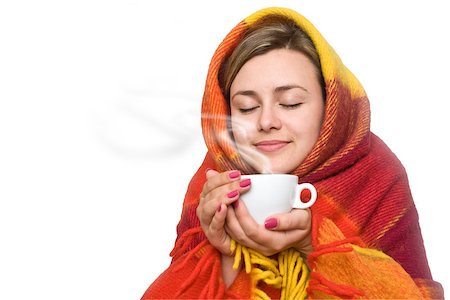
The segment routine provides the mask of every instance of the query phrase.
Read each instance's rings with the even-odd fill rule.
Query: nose
[[[260,112],[260,114],[258,122],[258,130],[261,131],[269,131],[273,129],[280,129],[282,125],[281,119],[279,117],[274,107],[263,107]]]

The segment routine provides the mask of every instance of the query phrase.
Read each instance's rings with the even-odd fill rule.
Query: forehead
[[[264,54],[256,56],[252,58],[244,64],[237,74],[231,86],[231,95],[235,90],[262,88],[269,88],[273,89],[278,86],[287,85],[298,84],[307,86],[313,84],[317,79],[315,67],[305,55],[298,51],[286,49],[276,49]]]

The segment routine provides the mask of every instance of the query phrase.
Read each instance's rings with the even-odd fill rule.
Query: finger
[[[238,198],[240,193],[244,193],[250,189],[251,181],[248,179],[244,179],[240,180],[240,171],[230,171],[222,173],[210,169],[206,173],[208,179],[203,188],[203,190],[200,196],[200,205],[213,199],[216,199],[216,202],[219,201],[228,205],[233,202]]]
[[[294,245],[295,248],[302,253],[306,255],[309,255],[313,250],[312,241],[312,237],[310,232],[296,245]]]
[[[241,201],[237,201],[233,204],[233,208],[230,207],[228,211],[226,223],[226,227],[227,231],[231,237],[240,243],[251,248],[260,250],[264,254],[266,254],[268,249],[263,243],[259,243],[258,241],[261,237],[260,238],[260,234],[266,234],[267,236],[267,231],[262,228],[262,226],[258,225],[248,213],[244,203]],[[252,225],[244,227],[242,224],[248,223]],[[245,218],[248,222],[241,222]],[[238,217],[238,211],[240,211],[240,217]]]
[[[201,222],[202,223],[209,224],[216,213],[217,209],[223,204],[226,206],[237,200],[239,196],[239,190],[233,190],[229,191],[230,188],[226,186],[223,187],[220,187],[215,190],[204,197],[204,199],[198,207],[197,211],[197,215]]]
[[[263,226],[258,225],[257,231],[254,232],[251,237],[247,233],[248,228],[241,227],[236,213],[240,208],[243,215],[244,213],[245,205],[240,201],[238,209],[233,209],[229,208],[225,225],[225,229],[229,236],[243,245],[254,249],[267,256],[270,256],[291,247],[295,247],[305,253],[309,253],[311,248],[310,244],[304,238],[310,235],[310,231],[297,229],[286,231],[266,230]]]
[[[239,191],[233,189],[227,185],[216,186],[222,182],[227,182],[219,179],[224,178],[224,174],[212,169],[208,169],[205,174],[206,174],[207,182],[203,185],[203,190],[200,195],[199,204],[197,208],[197,215],[201,222],[209,225],[210,222],[215,213],[217,207],[220,203],[224,203],[228,204],[236,200],[239,196]],[[240,177],[240,172],[235,172],[231,171],[226,174],[231,180],[231,177],[235,178],[238,174]],[[213,187],[217,187],[213,189]]]
[[[256,249],[264,255],[272,255],[293,246],[302,250],[307,249],[309,244],[305,239],[310,233],[310,226],[306,229],[298,229],[299,225],[298,220],[303,218],[305,212],[297,211],[289,213],[275,215],[270,218],[276,220],[278,227],[278,220],[281,220],[279,230],[266,230],[264,226],[258,225],[248,213],[244,203],[239,199],[233,209],[235,218],[240,227],[236,227],[233,218],[233,214],[229,212],[227,216],[226,229],[230,236],[246,246]],[[280,230],[284,227],[289,228],[286,230]],[[290,222],[297,226],[288,225]],[[310,218],[308,211],[306,218]],[[294,221],[289,221],[290,218]]]
[[[275,215],[265,220],[265,224],[266,231],[275,234],[274,236],[277,240],[282,241],[281,247],[284,248],[293,246],[301,252],[308,254],[312,250],[311,237],[311,211],[308,209],[295,209],[288,213]]]
[[[222,173],[218,173],[217,171],[212,170],[208,170],[206,174],[207,180],[203,188],[202,193],[204,195],[206,195],[216,188],[224,185],[229,183],[233,181],[239,181],[241,175],[240,171],[236,170],[228,171]]]
[[[210,225],[210,229],[213,231],[217,231],[222,230],[224,226],[227,213],[227,206],[221,203],[218,206],[214,216]]]
[[[298,211],[289,213],[276,215],[267,219],[264,226],[258,225],[249,214],[243,202],[239,200],[239,204],[234,209],[237,218],[248,239],[255,245],[259,246],[261,250],[271,255],[285,249],[303,239],[309,232],[310,225],[307,230],[300,229],[299,223],[299,219],[303,219],[305,216],[305,212]],[[268,230],[265,228],[268,224],[267,220],[274,220],[276,230]],[[307,221],[310,222],[309,211],[306,214]]]
[[[254,239],[260,233],[264,230],[262,226],[256,222],[253,218],[249,213],[246,207],[244,202],[240,200],[239,200],[234,203],[234,211],[237,219],[239,223],[243,230],[250,239]]]
[[[204,202],[215,201],[216,201],[218,206],[218,202],[228,205],[230,204],[239,198],[241,191],[241,190],[239,186],[239,182],[233,182],[228,184],[220,186],[206,194]]]
[[[215,170],[212,169],[208,169],[205,174],[207,179],[208,179],[218,174],[219,174],[219,172]]]
[[[244,242],[248,239],[245,233],[242,229],[236,217],[234,209],[232,206],[228,207],[228,208],[225,227],[228,233],[233,239],[242,244]]]
[[[291,212],[283,214],[278,214],[270,217],[266,219],[264,225],[267,230],[287,231],[299,229],[302,230],[308,230],[311,226],[311,211],[308,209],[293,209]]]
[[[226,255],[232,255],[230,248],[231,240],[226,232],[224,227],[227,214],[227,206],[223,204],[219,204],[217,208],[216,213],[213,218],[210,224],[208,237],[211,243],[222,253]]]

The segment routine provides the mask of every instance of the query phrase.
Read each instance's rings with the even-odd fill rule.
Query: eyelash
[[[245,108],[240,108],[239,110],[240,112],[246,114],[244,113],[249,113],[254,110],[258,108],[257,106],[255,107],[249,108],[247,108],[243,109]]]
[[[297,103],[295,104],[280,104],[280,106],[284,107],[282,108],[290,109],[294,109],[300,106],[303,103]]]
[[[300,106],[303,103],[297,103],[295,104],[280,104],[283,108],[290,109],[294,109]],[[249,113],[253,111],[259,107],[260,106],[254,106],[256,107],[246,108],[240,108],[239,110],[240,112],[246,114],[244,113]]]

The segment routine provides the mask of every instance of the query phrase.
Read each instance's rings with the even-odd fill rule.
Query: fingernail
[[[209,168],[208,168],[205,170],[205,174],[209,171],[213,169]]]
[[[237,196],[238,195],[238,191],[236,190],[229,192],[227,195],[228,198],[233,198]]]
[[[251,180],[249,179],[245,179],[243,180],[239,183],[239,184],[241,188],[244,188],[250,185],[251,184]]]
[[[236,210],[239,206],[239,200],[236,200],[233,204],[233,205]]]
[[[230,179],[234,179],[239,177],[241,173],[239,172],[241,171],[234,171],[230,173],[229,176]]]
[[[278,222],[276,218],[270,218],[265,221],[264,225],[266,229],[271,229],[275,228],[278,224]]]
[[[217,212],[220,212],[222,207],[222,203],[221,205],[220,203],[217,209]]]

